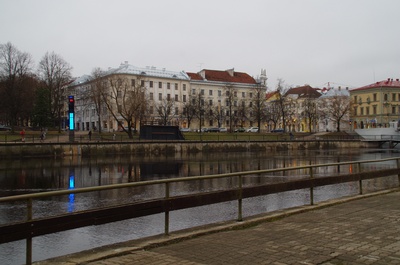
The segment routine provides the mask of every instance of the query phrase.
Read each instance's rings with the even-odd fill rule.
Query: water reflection
[[[4,196],[43,191],[67,189],[168,178],[216,174],[265,169],[282,168],[337,162],[378,159],[399,156],[399,153],[391,151],[357,149],[353,150],[301,151],[293,152],[259,153],[228,153],[198,154],[185,157],[144,157],[124,156],[104,158],[83,158],[7,160],[0,161],[0,196]],[[155,215],[94,227],[88,227],[40,237],[34,239],[34,260],[45,259],[99,246],[162,233],[164,215]],[[163,197],[165,190],[163,185],[156,185],[149,188],[140,187],[125,189],[64,196],[34,201],[33,212],[35,218],[49,214],[59,214],[109,205],[149,198]],[[171,212],[171,231],[221,221],[235,219],[237,214],[237,202],[229,202],[179,211]],[[253,198],[244,200],[244,216],[248,216],[309,203],[309,190],[300,190]],[[215,190],[238,186],[237,179],[215,179],[211,180],[172,184],[171,195],[183,194],[200,191]],[[343,184],[316,188],[314,192],[316,202],[359,193],[357,183],[345,183]],[[309,175],[309,169],[302,169],[294,171],[262,175],[252,175],[245,178],[244,185],[255,185],[276,182],[291,178],[301,178]],[[0,245],[0,253],[18,253],[13,255],[0,255],[0,264],[23,264],[25,241]],[[0,223],[22,220],[26,218],[25,202],[0,205]],[[397,185],[397,177],[365,181],[364,192]],[[331,174],[345,174],[356,170],[350,165],[317,168],[313,173],[315,177]],[[394,161],[365,166],[371,169],[380,169],[394,166]]]

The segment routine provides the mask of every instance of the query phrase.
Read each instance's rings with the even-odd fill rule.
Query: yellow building
[[[400,83],[399,79],[386,79],[388,80],[381,81],[365,86],[351,90],[350,93],[353,103],[353,107],[351,117],[352,126],[354,129],[359,128],[388,127],[390,121],[396,121],[400,120]]]

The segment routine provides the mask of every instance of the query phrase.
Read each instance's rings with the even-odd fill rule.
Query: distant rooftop
[[[394,80],[390,78],[387,79],[387,80],[376,82],[372,84],[358,88],[350,90],[352,91],[365,90],[374,88],[387,87],[393,87],[400,88],[400,83],[399,79],[396,79]]]
[[[257,83],[255,79],[246,73],[238,72],[234,71],[234,69],[225,70],[225,71],[204,69],[197,73],[193,73],[187,72],[187,74],[190,78],[191,80],[208,81],[220,82],[235,83],[251,84],[255,84]]]
[[[118,68],[112,68],[105,71],[105,75],[116,74],[124,74],[143,75],[155,77],[168,78],[174,79],[189,80],[189,76],[183,71],[179,72],[166,70],[165,68],[160,69],[153,66],[149,66],[144,68],[138,67],[128,64],[128,62],[126,62],[121,64]]]

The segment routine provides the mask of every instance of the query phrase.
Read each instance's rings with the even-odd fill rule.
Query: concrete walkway
[[[293,209],[268,214],[240,222],[224,223],[172,234],[168,237],[163,236],[133,241],[62,257],[38,264],[88,264],[92,265],[131,264],[155,264],[159,265],[172,264],[280,264],[400,264],[400,189],[327,202],[312,206],[305,206]]]

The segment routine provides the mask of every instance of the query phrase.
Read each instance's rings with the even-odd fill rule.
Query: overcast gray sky
[[[0,0],[0,44],[11,42],[21,51],[31,53],[36,65],[47,51],[59,54],[72,66],[74,76],[89,75],[94,67],[106,68],[119,66],[124,61],[139,67],[153,66],[175,71],[197,72],[201,69],[225,70],[231,68],[257,77],[262,69],[266,69],[269,89],[275,89],[277,79],[282,78],[286,84],[294,86],[308,84],[314,87],[323,87],[329,82],[335,86],[358,87],[389,78],[400,78],[400,0],[204,0],[200,1],[176,0],[148,0],[144,1],[128,0],[34,0]]]

